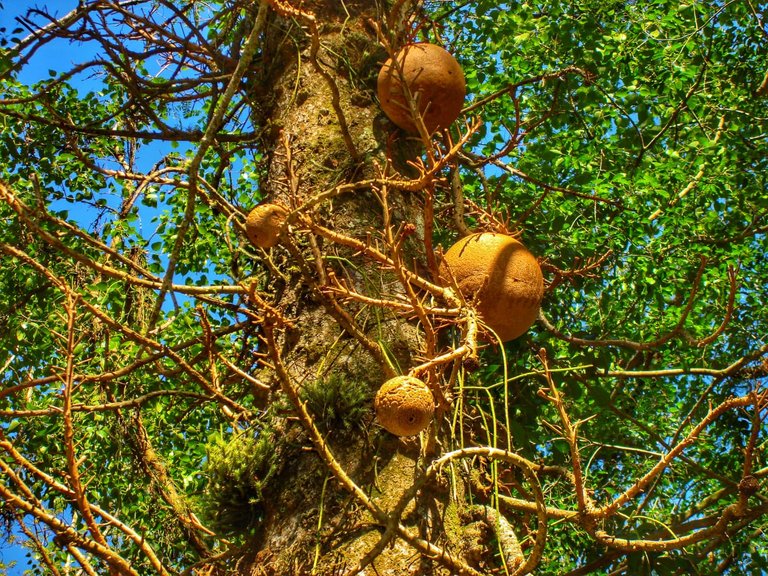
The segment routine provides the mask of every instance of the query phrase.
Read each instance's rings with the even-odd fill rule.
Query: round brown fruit
[[[434,413],[434,401],[431,391],[425,383],[415,377],[407,376],[399,376],[386,381],[377,392],[374,403],[378,422],[388,431],[399,436],[412,436],[418,434],[428,426]]]
[[[441,281],[448,286],[454,280],[465,299],[473,303],[482,321],[495,332],[502,343],[523,335],[537,319],[543,295],[543,276],[536,258],[518,241],[508,235],[486,232],[473,234],[460,240],[445,253],[439,269]]]
[[[288,212],[284,207],[276,204],[258,204],[248,215],[245,228],[247,237],[253,245],[262,248],[270,248],[276,245],[278,241],[282,227],[285,222],[285,218]]]
[[[454,57],[442,47],[426,43],[413,43],[403,47],[395,56],[396,66],[391,58],[386,61],[378,75],[377,90],[382,109],[392,122],[407,132],[419,132],[410,110],[401,79],[405,82],[409,92],[415,98],[427,132],[431,134],[438,129],[450,126],[460,114],[466,93],[466,86],[463,71]],[[398,67],[402,69],[401,77]]]

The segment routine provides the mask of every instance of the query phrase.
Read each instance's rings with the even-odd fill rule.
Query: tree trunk
[[[333,274],[361,292],[381,297],[398,290],[395,273],[362,261],[352,248],[336,245],[310,230],[305,220],[361,241],[378,240],[385,220],[378,191],[368,185],[332,198],[303,213],[272,258],[284,277],[274,276],[271,289],[281,297],[273,304],[294,326],[269,328],[280,357],[288,382],[282,381],[274,366],[265,367],[260,377],[276,388],[290,386],[298,392],[333,379],[365,391],[369,409],[360,422],[344,423],[344,416],[325,422],[308,407],[326,445],[342,469],[369,495],[372,503],[386,513],[415,480],[421,448],[418,437],[399,439],[376,426],[372,415],[373,395],[387,376],[407,371],[419,350],[417,328],[395,314],[381,314],[334,299],[325,291]],[[262,110],[267,110],[267,125],[272,126],[263,145],[270,152],[266,181],[261,184],[269,200],[295,209],[315,201],[318,195],[342,185],[374,178],[387,162],[386,147],[412,148],[381,113],[373,96],[379,66],[387,56],[367,19],[380,20],[375,0],[343,3],[329,0],[304,3],[303,10],[313,13],[317,28],[305,14],[284,13],[268,26],[269,46],[283,46],[261,80]],[[340,574],[349,571],[364,574],[436,574],[410,545],[398,539],[377,553],[371,564],[360,563],[373,550],[383,533],[382,518],[374,518],[334,475],[313,439],[294,418],[272,422],[281,440],[279,472],[265,489],[265,516],[247,556],[238,565],[243,574]],[[388,189],[392,225],[407,221],[421,231],[421,207],[412,194]],[[435,511],[413,502],[403,516],[413,533],[426,537],[423,519]],[[423,260],[423,243],[417,233],[409,245],[409,257]],[[305,27],[305,34],[297,29],[297,23]],[[269,403],[280,402],[277,394]]]

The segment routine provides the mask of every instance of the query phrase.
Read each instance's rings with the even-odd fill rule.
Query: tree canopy
[[[768,243],[768,4],[755,0],[701,2],[580,0],[552,2],[329,0],[84,0],[63,8],[37,1],[0,31],[0,513],[6,540],[29,549],[32,574],[687,574],[760,574],[768,572],[766,422],[768,411]],[[544,275],[544,296],[537,322],[522,336],[501,344],[478,321],[474,304],[437,273],[440,257],[457,239],[477,230],[513,235],[536,256]],[[449,129],[408,135],[386,119],[377,102],[376,81],[382,62],[413,40],[435,43],[451,52],[464,70],[468,94],[460,117]],[[373,407],[377,386],[399,373],[422,378],[435,398],[435,418],[420,436],[396,438],[377,424]],[[246,216],[258,203],[279,202],[288,218],[275,248],[256,247],[246,237]]]

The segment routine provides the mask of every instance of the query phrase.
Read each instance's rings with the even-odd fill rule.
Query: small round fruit
[[[245,228],[247,237],[253,245],[263,248],[270,248],[276,245],[279,239],[280,233],[288,211],[282,206],[275,204],[258,204],[248,215]]]
[[[487,232],[474,234],[460,240],[445,253],[439,269],[440,278],[445,285],[449,285],[453,278],[465,299],[473,303],[482,321],[496,333],[503,343],[523,335],[537,319],[543,295],[543,276],[537,260],[520,242],[508,235]]]
[[[434,401],[431,391],[425,383],[415,377],[407,376],[399,376],[386,381],[380,388],[375,398],[375,407],[377,419],[381,426],[393,434],[400,436],[412,436],[418,434],[427,427],[431,420],[434,412]]]
[[[391,58],[386,61],[379,73],[377,85],[378,96],[383,110],[392,122],[407,132],[418,132],[403,86],[402,79],[413,98],[415,98],[426,129],[430,134],[439,129],[449,127],[460,114],[466,93],[466,84],[462,69],[453,56],[442,47],[426,43],[414,43],[404,46],[395,56],[396,66]],[[402,75],[398,68],[402,69]]]

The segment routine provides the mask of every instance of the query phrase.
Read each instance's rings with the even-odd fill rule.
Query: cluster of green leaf
[[[242,536],[257,526],[262,519],[264,508],[264,488],[278,469],[278,453],[275,448],[274,437],[267,431],[235,430],[225,434],[213,434],[209,441],[204,471],[207,478],[207,486],[201,502],[201,508],[216,528],[226,535]]]
[[[306,404],[309,411],[313,416],[317,425],[322,431],[340,435],[361,431],[364,425],[366,416],[370,415],[372,403],[372,396],[369,383],[351,381],[339,374],[333,373],[326,377],[306,384],[301,390],[301,398]]]

